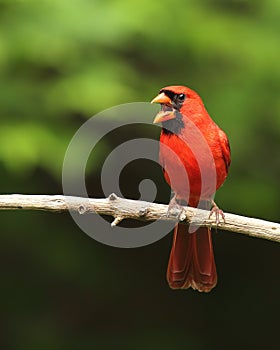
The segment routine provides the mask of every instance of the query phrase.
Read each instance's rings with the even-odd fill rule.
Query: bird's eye
[[[177,99],[179,102],[183,102],[184,101],[186,97],[185,94],[182,93],[182,94],[177,95]]]

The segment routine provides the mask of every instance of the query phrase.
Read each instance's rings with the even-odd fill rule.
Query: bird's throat
[[[179,135],[184,127],[183,118],[182,120],[182,115],[179,111],[175,111],[175,118],[165,121],[162,124],[162,130],[163,134],[167,135],[171,135],[174,134]]]

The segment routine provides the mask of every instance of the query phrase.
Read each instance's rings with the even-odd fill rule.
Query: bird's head
[[[201,99],[197,93],[189,88],[184,86],[168,86],[161,89],[159,93],[150,103],[157,103],[161,104],[161,110],[154,119],[153,123],[162,123],[167,121],[178,117],[178,113],[183,113],[185,108],[190,104],[195,102],[200,104],[202,103]]]

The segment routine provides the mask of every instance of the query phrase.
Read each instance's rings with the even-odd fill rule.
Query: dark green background
[[[2,193],[62,194],[61,178],[62,162],[68,144],[76,130],[92,115],[116,104],[151,100],[162,86],[173,84],[188,85],[200,93],[211,116],[229,135],[232,151],[232,165],[229,178],[215,198],[224,211],[279,221],[279,185],[280,169],[279,148],[280,126],[280,1],[212,0],[143,1],[32,0],[26,1],[0,1],[0,119],[0,168]],[[1,211],[0,257],[1,287],[0,292],[1,348],[19,350],[98,348],[149,349],[202,349],[271,348],[278,345],[280,276],[279,267],[279,246],[275,243],[226,232],[213,233],[220,284],[208,295],[192,291],[171,291],[164,279],[172,238],[171,234],[155,244],[143,248],[127,250],[114,248],[98,243],[80,231],[68,214],[55,214],[40,212],[13,212]],[[136,163],[123,176],[124,197],[137,198],[137,184],[131,181],[133,174],[142,174],[144,179],[151,173],[158,178],[160,191],[157,201],[168,202],[168,193],[159,168]],[[117,142],[127,138],[127,131],[122,131],[119,136],[105,140],[98,157],[92,161],[88,179],[89,187],[97,181],[102,157]],[[129,136],[159,136],[144,129],[129,131]],[[101,192],[91,190],[91,195],[102,196]]]

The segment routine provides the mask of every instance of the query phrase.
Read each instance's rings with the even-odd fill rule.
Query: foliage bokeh
[[[279,221],[279,189],[280,167],[279,147],[280,127],[280,72],[279,63],[280,1],[216,0],[141,1],[61,0],[0,1],[0,70],[1,74],[0,115],[0,165],[2,193],[61,193],[61,172],[64,155],[71,137],[83,122],[97,112],[117,104],[139,101],[149,101],[164,85],[179,84],[188,85],[200,93],[212,117],[229,135],[232,151],[232,165],[229,178],[216,197],[221,207],[227,211]],[[277,313],[279,309],[279,248],[276,244],[226,233],[213,233],[220,281],[216,290],[207,295],[188,291],[178,292],[169,290],[165,281],[165,271],[171,236],[151,246],[133,250],[122,250],[100,245],[79,231],[68,215],[57,215],[45,213],[1,212],[1,306],[3,348],[28,349],[67,349],[89,346],[112,348],[119,344],[122,348],[173,349],[236,348],[239,343],[257,348],[273,345],[276,340]],[[99,160],[91,163],[91,179],[95,182],[100,164]],[[127,183],[127,197],[131,185]]]

